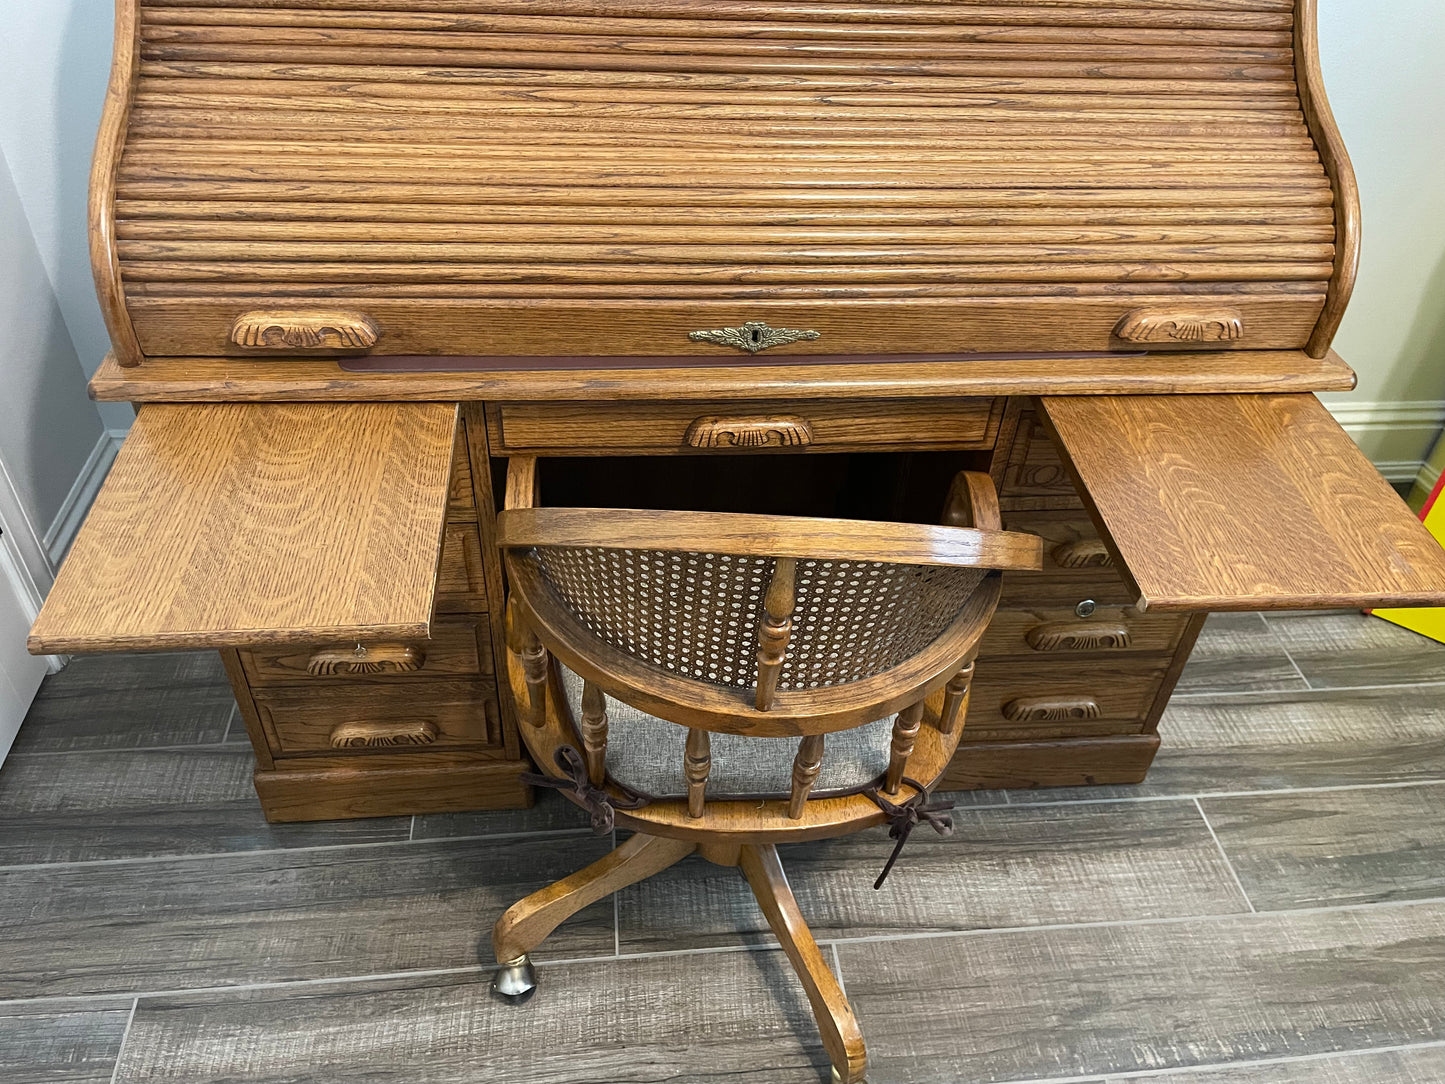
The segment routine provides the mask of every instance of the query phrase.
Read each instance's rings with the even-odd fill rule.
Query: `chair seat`
[[[641,795],[660,799],[685,797],[684,752],[687,728],[643,712],[609,696],[605,698],[609,730],[606,759],[607,774],[614,782]],[[706,789],[709,800],[735,798],[786,799],[790,793],[793,763],[800,739],[793,737],[763,737],[713,733],[711,737],[711,768]],[[827,735],[821,770],[812,792],[816,796],[856,792],[878,781],[888,767],[893,720],[889,717]],[[580,719],[583,679],[559,663],[563,688],[573,719]]]

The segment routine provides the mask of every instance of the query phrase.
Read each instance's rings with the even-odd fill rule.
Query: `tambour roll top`
[[[1349,167],[1317,81],[1311,1],[1212,0],[425,0],[121,0],[117,63],[94,185],[97,271],[122,365],[162,356],[469,355],[687,355],[995,352],[1327,348],[1353,278],[1355,197]]]

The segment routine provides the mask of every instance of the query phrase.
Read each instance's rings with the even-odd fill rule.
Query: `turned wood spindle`
[[[820,773],[824,748],[825,734],[814,734],[803,737],[793,763],[792,784],[787,815],[792,819],[800,819],[809,794]]]
[[[531,628],[518,621],[518,637],[525,680],[528,692],[527,717],[531,725],[541,728],[545,723],[545,710],[548,663],[548,652]]]
[[[608,734],[608,721],[604,694],[600,687],[589,681],[585,681],[581,704],[582,709],[580,729],[589,781],[593,786],[601,786],[605,779],[605,765]]]
[[[710,732],[701,728],[690,728],[686,739],[684,769],[687,786],[688,812],[690,817],[699,818],[703,815],[705,791],[711,763],[710,750]]]
[[[920,701],[898,713],[895,719],[890,748],[890,760],[885,780],[884,790],[889,794],[897,793],[902,783],[908,759],[913,752],[921,724],[924,702]]]
[[[967,695],[974,672],[974,663],[970,661],[961,667],[947,683],[938,726],[940,733],[947,735],[952,735],[958,723],[963,703]]]
[[[778,558],[764,600],[764,614],[759,624],[758,674],[756,704],[757,710],[766,711],[771,707],[791,634],[793,613],[795,605],[795,580],[796,558]]]

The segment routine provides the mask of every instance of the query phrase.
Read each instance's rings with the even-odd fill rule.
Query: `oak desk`
[[[166,0],[117,0],[116,60],[97,147],[90,209],[93,265],[115,352],[91,382],[96,397],[140,403],[140,415],[31,635],[33,651],[221,649],[256,751],[262,801],[274,819],[431,811],[526,802],[514,708],[496,685],[505,586],[493,543],[499,469],[509,454],[540,455],[552,503],[783,503],[772,510],[930,520],[960,465],[993,472],[1009,526],[1047,539],[1047,570],[1013,577],[983,651],[953,786],[1018,786],[1139,780],[1153,757],[1159,717],[1207,610],[1445,602],[1445,557],[1311,394],[1353,387],[1353,373],[1328,349],[1353,285],[1359,238],[1356,184],[1320,84],[1312,0],[1001,0],[829,0]]]

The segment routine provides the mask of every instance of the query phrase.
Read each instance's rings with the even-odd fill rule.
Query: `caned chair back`
[[[941,526],[730,514],[537,507],[536,461],[514,458],[499,531],[512,590],[510,618],[514,647],[526,665],[527,701],[522,710],[537,726],[545,722],[550,653],[583,682],[578,727],[593,784],[605,781],[606,696],[659,720],[688,728],[689,805],[701,812],[709,733],[800,737],[789,806],[799,811],[819,770],[824,734],[861,727],[899,712],[885,786],[896,793],[928,698],[948,686],[934,723],[944,734],[953,731],[977,644],[998,601],[998,570],[1040,567],[1039,539],[998,530],[997,503],[987,475],[959,475],[947,518],[978,526]]]

